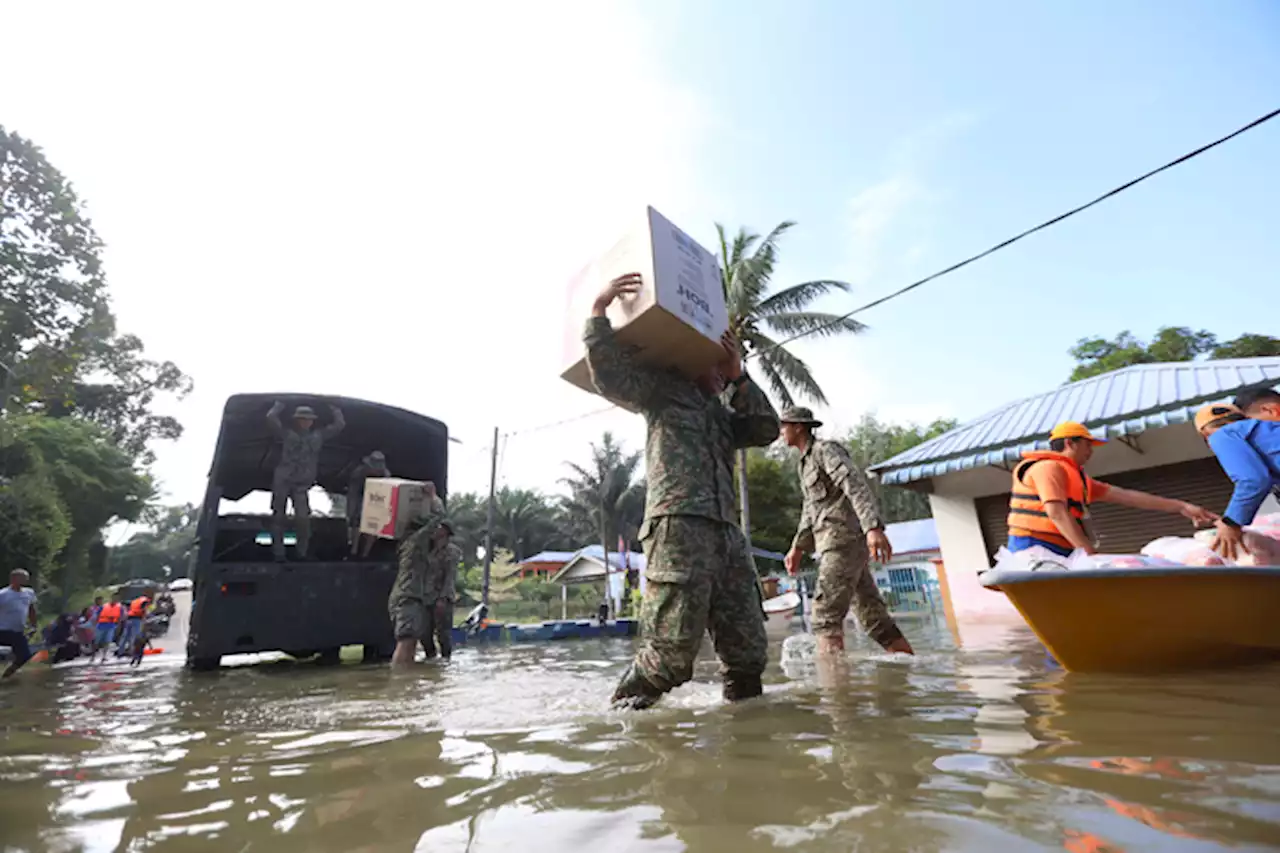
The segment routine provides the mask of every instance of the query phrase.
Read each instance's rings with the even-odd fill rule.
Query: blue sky
[[[782,281],[830,275],[859,283],[855,295],[829,301],[833,310],[864,302],[985,247],[1237,127],[1280,103],[1280,7],[1272,3],[801,3],[749,11],[725,3],[667,4],[663,8],[671,40],[662,54],[675,78],[691,81],[724,121],[711,151],[701,151],[700,168],[727,221],[765,228],[785,217],[800,222],[785,246]],[[842,349],[849,359],[876,366],[887,411],[914,409],[912,399],[964,418],[1061,381],[1071,370],[1067,350],[1080,336],[1132,330],[1142,337],[1163,324],[1194,325],[1229,337],[1244,331],[1280,333],[1280,319],[1256,308],[1280,261],[1274,227],[1280,208],[1280,121],[1276,121],[991,258],[864,315],[872,334]],[[850,234],[853,198],[887,184],[892,190],[873,198],[887,217],[874,239],[861,243]],[[839,370],[822,357],[824,384],[839,385]]]
[[[779,283],[835,276],[857,288],[821,307],[842,312],[986,247],[1274,109],[1280,99],[1280,7],[1272,2],[907,3],[548,0],[543,3],[168,3],[156,1],[106,7],[96,2],[15,5],[5,20],[15,32],[58,32],[58,61],[38,38],[6,45],[9,67],[39,69],[0,91],[0,123],[35,140],[76,185],[106,243],[105,262],[120,326],[195,377],[196,392],[167,408],[187,426],[182,441],[161,447],[155,471],[169,500],[200,500],[222,406],[231,393],[301,391],[374,399],[435,415],[462,440],[450,461],[450,490],[487,488],[490,430],[516,431],[598,410],[601,402],[560,380],[564,328],[576,335],[582,318],[564,318],[564,284],[649,203],[708,245],[717,221],[765,230],[784,218],[800,223],[784,244]],[[974,416],[1064,380],[1072,367],[1066,351],[1081,336],[1189,324],[1229,337],[1245,331],[1280,333],[1270,308],[1280,251],[1274,235],[1280,184],[1280,122],[1273,123],[1006,251],[863,316],[871,331],[858,339],[796,343],[831,398],[823,417],[838,430],[871,410],[891,420]],[[639,418],[617,412],[515,437],[503,447],[499,483],[549,489],[607,428],[636,448],[644,435]]]

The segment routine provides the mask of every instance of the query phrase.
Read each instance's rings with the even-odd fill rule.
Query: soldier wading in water
[[[722,668],[725,698],[733,702],[762,694],[761,676],[766,666],[767,642],[756,571],[735,518],[733,455],[735,448],[769,445],[779,434],[778,417],[764,393],[744,374],[737,342],[728,335],[722,340],[726,351],[723,362],[694,381],[673,370],[638,363],[632,351],[617,340],[605,311],[620,295],[637,293],[643,280],[635,273],[616,278],[598,295],[584,335],[591,378],[601,395],[637,406],[646,417],[647,506],[640,532],[647,558],[647,589],[641,610],[641,647],[612,695],[615,707],[647,708],[668,691],[689,680],[705,632],[710,631]]]
[[[852,602],[861,626],[887,651],[915,654],[881,598],[869,565],[871,556],[883,564],[892,558],[892,549],[886,535],[878,502],[863,473],[854,464],[846,448],[838,442],[816,438],[812,430],[822,425],[806,407],[789,408],[781,417],[784,442],[800,451],[799,469],[803,506],[799,528],[784,564],[793,576],[798,569],[803,551],[816,548],[819,554],[819,581],[814,603],[813,630],[818,638],[820,652],[832,652],[844,649],[844,622]]]

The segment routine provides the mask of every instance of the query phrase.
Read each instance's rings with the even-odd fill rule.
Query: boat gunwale
[[[1094,579],[1195,577],[1200,576],[1268,576],[1280,578],[1280,566],[1167,566],[1161,567],[1066,569],[992,569],[980,574],[979,581],[985,588],[992,589],[1025,583],[1058,580],[1065,578]]]

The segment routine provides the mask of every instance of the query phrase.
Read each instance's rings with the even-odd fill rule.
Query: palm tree
[[[522,489],[512,489],[504,487],[496,493],[495,541],[500,542],[513,553],[515,562],[519,563],[530,554],[543,550],[547,542],[555,534],[556,522],[554,508],[539,492]]]
[[[784,220],[764,238],[742,227],[730,242],[723,226],[717,223],[722,265],[722,281],[731,330],[742,344],[744,355],[754,357],[772,393],[783,407],[794,406],[796,395],[825,405],[827,398],[806,364],[783,346],[779,346],[776,338],[802,334],[828,336],[860,333],[867,328],[860,322],[828,313],[806,310],[814,300],[833,291],[848,292],[851,286],[845,282],[833,280],[815,280],[789,286],[770,294],[780,238],[796,223]]]
[[[806,364],[778,342],[777,338],[803,334],[827,336],[862,333],[866,327],[858,321],[823,312],[807,310],[814,300],[832,291],[849,292],[850,284],[835,280],[815,280],[789,286],[770,294],[780,238],[796,224],[785,220],[763,238],[741,227],[730,242],[723,225],[716,224],[721,254],[722,283],[731,330],[740,342],[744,356],[753,356],[768,387],[783,408],[793,406],[798,396],[823,405],[828,400]],[[744,449],[739,454],[737,470],[742,530],[750,538],[749,512],[746,479],[746,453]]]
[[[634,537],[643,514],[644,494],[643,484],[636,482],[636,473],[642,456],[640,452],[628,453],[616,443],[611,433],[606,430],[599,444],[591,443],[591,462],[585,466],[567,462],[574,475],[560,480],[571,492],[564,502],[565,513],[570,517],[589,522],[600,539],[607,567],[611,541],[621,536],[629,542]]]

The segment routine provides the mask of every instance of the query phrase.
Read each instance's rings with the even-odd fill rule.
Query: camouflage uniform
[[[452,524],[438,514],[432,514],[421,527],[405,539],[399,550],[399,568],[388,603],[389,611],[397,640],[412,639],[422,642],[429,658],[435,655],[433,636],[439,641],[442,655],[448,659],[452,651],[451,632],[457,568],[462,558],[461,550],[451,540],[439,545],[432,541],[436,531],[443,524],[452,534]]]
[[[373,453],[361,461],[353,471],[349,479],[349,484],[346,496],[346,509],[349,527],[354,530],[359,528],[361,519],[365,481],[370,478],[389,477],[390,474],[380,453]]]
[[[273,434],[282,440],[281,457],[273,473],[272,490],[272,551],[277,560],[283,560],[285,555],[284,532],[288,502],[293,504],[297,541],[296,552],[301,557],[307,556],[310,534],[310,512],[308,491],[316,482],[319,457],[324,442],[338,435],[345,428],[345,419],[340,409],[332,407],[333,421],[328,426],[305,431],[283,427],[279,416],[284,407],[278,401],[267,414],[267,423]],[[314,417],[314,413],[309,407],[301,406],[295,410],[295,418],[301,415]]]
[[[608,319],[591,317],[586,326],[587,361],[594,386],[604,395],[639,407],[647,420],[646,456],[647,504],[640,535],[647,557],[647,589],[641,609],[641,646],[615,692],[614,701],[642,707],[692,677],[693,665],[705,632],[711,631],[728,699],[748,698],[761,692],[760,678],[767,661],[767,643],[756,571],[736,519],[733,452],[736,448],[769,445],[779,434],[778,418],[765,394],[749,380],[733,383],[719,395],[707,395],[694,381],[673,371],[640,364],[632,351],[617,341]]]
[[[843,623],[852,602],[860,623],[875,641],[884,646],[903,636],[879,593],[870,569],[870,558],[865,532],[883,527],[878,503],[864,475],[854,464],[846,448],[837,442],[811,438],[809,445],[801,455],[799,465],[803,502],[802,516],[792,547],[804,551],[816,550],[819,554],[819,581],[814,603],[813,630],[818,635],[838,635],[843,633]],[[817,423],[796,418],[809,413],[804,409],[796,409],[785,416],[790,423]]]

